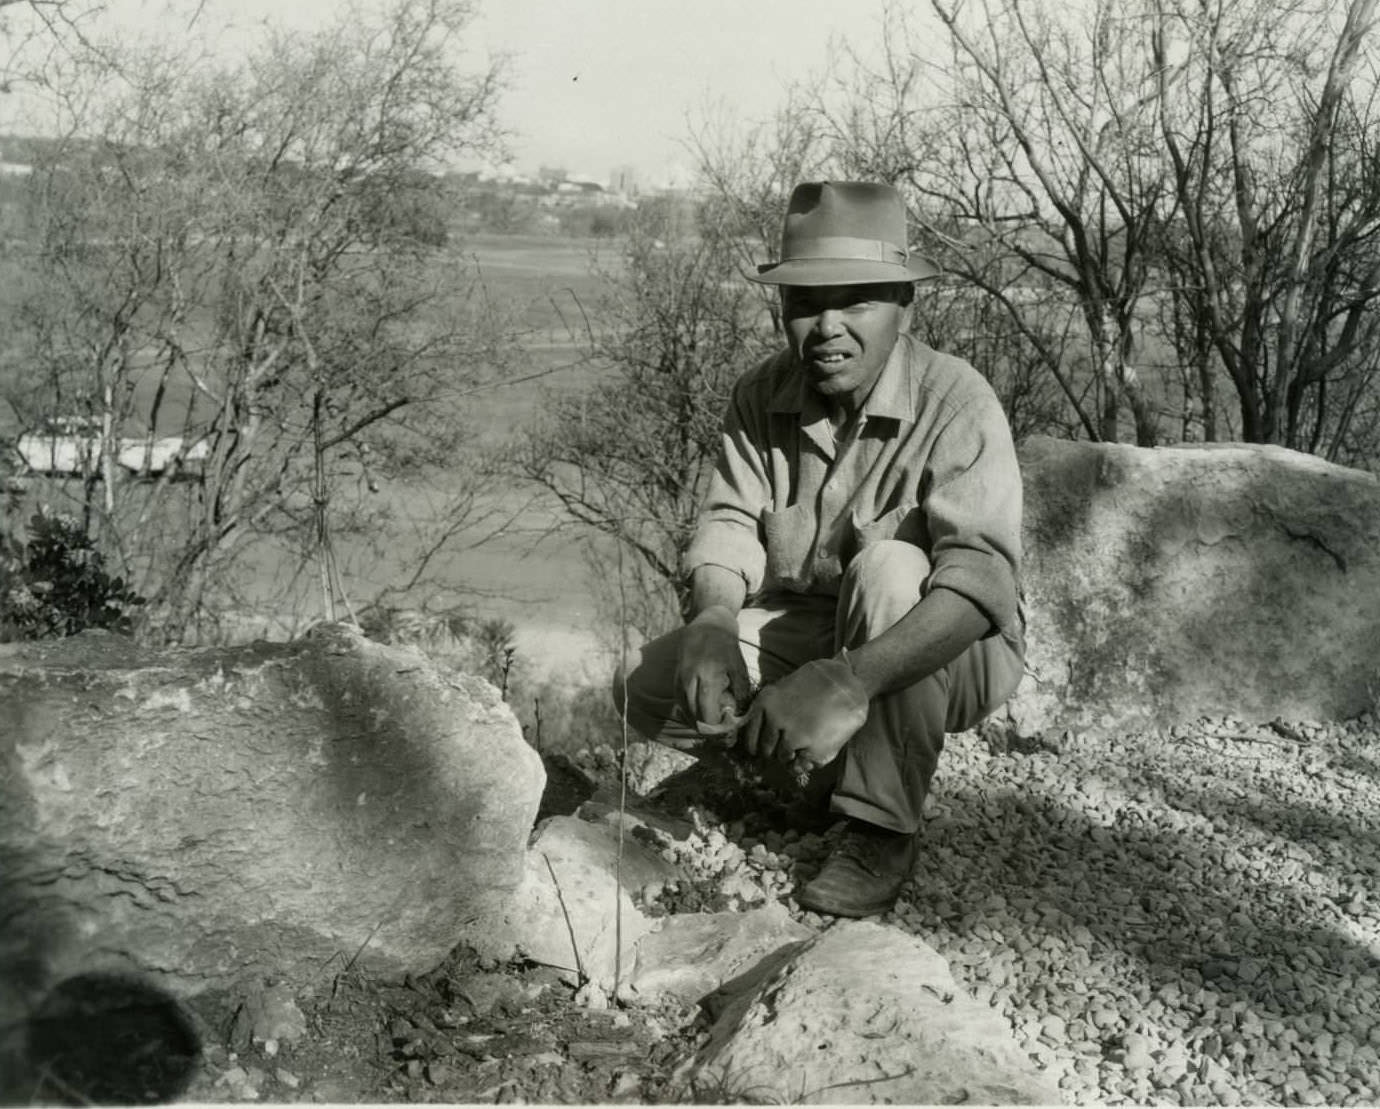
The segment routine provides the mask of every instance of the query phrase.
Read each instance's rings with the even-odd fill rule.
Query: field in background
[[[487,292],[506,310],[513,310],[524,329],[523,354],[506,380],[466,398],[464,416],[479,450],[499,450],[536,418],[548,393],[584,391],[609,371],[607,366],[588,359],[582,347],[585,324],[596,327],[602,281],[591,272],[595,263],[604,268],[616,264],[616,249],[607,241],[596,243],[553,237],[483,235],[466,240],[462,253],[476,265]],[[570,531],[552,532],[560,517],[553,501],[531,489],[513,486],[490,490],[490,507],[502,517],[515,517],[502,534],[437,561],[437,577],[468,594],[476,614],[509,620],[517,629],[518,653],[536,672],[586,681],[601,681],[611,665],[595,627],[597,615],[583,543]],[[444,475],[438,475],[437,487],[401,491],[410,510],[425,514],[430,499],[445,491]],[[373,586],[391,571],[389,557],[369,579]]]
[[[587,390],[609,368],[589,359],[582,347],[586,324],[596,326],[602,281],[592,272],[595,259],[605,269],[618,263],[615,244],[550,236],[475,235],[439,254],[435,264],[473,267],[492,310],[513,321],[522,332],[521,353],[506,374],[458,400],[475,452],[498,452],[536,418],[548,393]],[[558,518],[554,505],[530,490],[500,482],[486,491],[487,507],[500,519],[513,518],[503,533],[480,545],[469,546],[492,526],[492,519],[456,539],[455,549],[434,561],[432,572],[448,599],[459,596],[480,617],[501,617],[516,625],[519,653],[537,673],[597,680],[609,667],[595,632],[596,615],[582,542],[569,532],[552,533]],[[340,538],[338,552],[355,604],[365,604],[387,586],[404,581],[418,556],[417,539],[407,522],[434,516],[468,458],[457,458],[455,471],[437,471],[423,480],[383,486],[375,496],[390,509],[396,526],[386,535]],[[263,610],[243,613],[245,630],[294,631],[320,618],[322,607],[313,573],[300,574],[286,603],[273,601],[293,573],[285,555],[265,543],[255,554],[243,592]],[[190,385],[174,383],[157,428],[159,434],[178,434],[192,397]],[[33,496],[60,506],[80,495],[80,482],[47,480],[31,483]],[[0,435],[10,438],[20,430],[9,412],[0,418]],[[155,382],[151,373],[136,385],[136,397],[151,394]]]
[[[570,531],[553,532],[560,518],[554,503],[533,489],[499,483],[484,493],[491,518],[457,537],[450,550],[433,561],[431,573],[448,604],[456,596],[480,618],[502,618],[514,624],[519,657],[537,674],[582,681],[601,681],[611,665],[595,627],[597,614],[582,541]],[[493,309],[514,320],[522,331],[521,354],[507,374],[459,401],[476,453],[500,451],[537,418],[547,394],[585,390],[609,370],[582,350],[586,314],[595,326],[602,281],[592,272],[596,257],[603,268],[616,264],[616,249],[610,243],[541,236],[476,235],[454,248],[453,263],[474,267]],[[431,519],[452,489],[455,473],[442,471],[424,480],[383,486],[377,496],[387,503],[397,526],[390,536],[341,538],[337,547],[356,604],[366,602],[390,584],[405,580],[418,555],[418,541],[409,521]],[[282,581],[283,563],[272,551],[265,551],[257,570],[266,591]],[[301,606],[311,619],[320,611],[312,580],[301,582]],[[501,533],[471,547],[499,520],[511,520]]]

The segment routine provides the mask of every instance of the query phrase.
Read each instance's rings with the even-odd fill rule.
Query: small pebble
[[[1149,1042],[1145,1036],[1137,1033],[1128,1033],[1124,1039],[1124,1055],[1123,1064],[1129,1073],[1148,1071],[1154,1064],[1154,1060],[1151,1054]]]

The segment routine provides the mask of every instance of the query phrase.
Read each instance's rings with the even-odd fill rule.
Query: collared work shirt
[[[900,539],[921,547],[933,567],[928,582],[917,583],[917,593],[942,586],[968,598],[1008,637],[1017,636],[1022,486],[1008,422],[990,385],[965,361],[933,350],[909,335],[901,335],[845,439],[836,442],[823,399],[809,385],[789,349],[766,360],[737,381],[723,427],[720,455],[687,557],[687,570],[711,563],[741,574],[750,596],[786,592],[837,595],[843,571],[856,552],[882,539]]]

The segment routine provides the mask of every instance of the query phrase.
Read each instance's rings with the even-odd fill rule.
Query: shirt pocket
[[[927,553],[926,532],[923,516],[918,506],[903,504],[872,519],[868,519],[855,508],[850,517],[853,531],[855,551],[861,551],[874,544],[886,540],[901,540],[919,547]]]
[[[805,589],[813,579],[814,555],[815,517],[806,504],[796,504],[780,510],[768,510],[763,512],[763,523],[766,551],[766,572],[764,585],[769,588]]]

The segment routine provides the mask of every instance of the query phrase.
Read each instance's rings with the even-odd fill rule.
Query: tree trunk
[[[1217,417],[1217,408],[1215,394],[1215,383],[1212,371],[1212,362],[1205,333],[1198,344],[1197,370],[1199,381],[1199,398],[1202,410],[1203,438],[1204,442],[1214,442],[1218,440]]]

